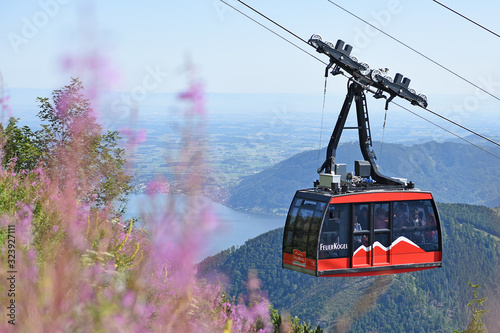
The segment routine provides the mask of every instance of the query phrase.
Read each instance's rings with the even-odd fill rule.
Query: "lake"
[[[210,205],[217,217],[218,222],[216,231],[211,236],[208,243],[201,256],[200,260],[208,256],[213,255],[221,251],[232,247],[243,245],[246,241],[266,232],[280,227],[284,226],[285,216],[271,216],[237,211],[215,202],[205,197],[196,197],[196,203],[202,205]],[[175,202],[175,209],[178,211],[185,211],[185,207],[188,197],[183,195],[157,194],[153,198],[159,207],[155,207],[150,197],[145,194],[131,194],[127,207],[127,211],[123,218],[139,217],[143,213],[148,213],[163,212],[165,205],[158,203]]]

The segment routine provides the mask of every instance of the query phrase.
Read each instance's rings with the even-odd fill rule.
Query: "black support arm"
[[[381,174],[378,170],[374,154],[370,151],[372,143],[371,139],[366,99],[363,88],[358,84],[354,82],[349,85],[347,94],[345,99],[336,124],[328,145],[326,155],[325,161],[318,170],[318,173],[324,172],[331,175],[335,160],[336,152],[353,100],[355,101],[357,116],[359,142],[361,151],[363,156],[366,161],[370,162],[371,168],[371,178],[380,185],[402,186],[406,185],[401,181]]]

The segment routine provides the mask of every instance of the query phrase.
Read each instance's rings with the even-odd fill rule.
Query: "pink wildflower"
[[[146,131],[142,129],[138,131],[136,141],[137,139],[136,143],[142,143],[146,141],[146,136],[147,138]]]
[[[201,222],[203,226],[206,230],[211,231],[215,229],[218,225],[218,217],[216,213],[212,207],[208,207],[208,208],[203,210],[202,215]]]
[[[127,291],[123,297],[122,302],[122,306],[125,308],[132,308],[135,302],[136,295],[132,292],[131,291]]]
[[[138,130],[134,130],[127,128],[121,128],[119,131],[122,136],[127,140],[127,145],[131,148],[135,147],[137,145],[146,141],[147,135],[145,130],[143,129]]]
[[[59,100],[56,106],[56,115],[57,115],[59,119],[65,119],[68,111],[69,111],[72,102],[70,94],[66,93],[64,93]]]
[[[17,219],[18,221],[16,227],[16,235],[17,233],[16,242],[19,238],[19,243],[23,245],[30,245],[33,237],[32,230],[32,225],[33,209],[30,205],[26,205],[21,208],[17,215]]]
[[[24,266],[20,266],[27,270],[22,275],[26,277],[33,282],[36,282],[38,277],[39,270],[38,269],[38,265],[34,264],[35,265]],[[22,252],[20,252],[20,255],[25,256],[29,259],[25,261],[28,262],[36,262],[37,258],[37,253],[34,249],[30,249],[26,252],[28,253]]]
[[[188,90],[178,95],[179,99],[184,100],[189,100],[194,103],[194,111],[201,115],[205,113],[204,106],[205,103],[204,98],[204,89],[203,84],[198,82],[194,82],[196,83],[191,84]]]
[[[146,187],[146,194],[150,195],[150,196],[155,194],[162,193],[168,193],[170,189],[169,183],[165,180],[157,179],[159,180],[154,180],[148,183]]]

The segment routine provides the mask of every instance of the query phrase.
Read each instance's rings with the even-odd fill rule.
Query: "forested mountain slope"
[[[379,142],[375,142],[374,146],[379,153],[377,162],[385,175],[405,178],[414,182],[417,188],[432,191],[437,202],[474,204],[492,207],[500,206],[500,170],[498,159],[470,145],[450,142],[441,143],[431,142],[410,146],[385,143],[381,147]],[[243,179],[231,192],[228,205],[237,209],[266,213],[286,213],[296,190],[312,187],[313,181],[317,179],[318,150],[300,153],[261,172]],[[354,169],[354,160],[362,158],[358,143],[342,143],[337,152],[337,163],[346,163],[348,173]],[[321,149],[319,164],[325,159],[325,149]],[[500,156],[500,148],[488,148],[496,154]]]
[[[500,289],[499,285],[500,231],[500,216],[493,210],[485,207],[459,204],[438,204],[443,225],[444,246],[443,267],[420,272],[400,274],[383,279],[370,277],[366,278],[318,278],[281,268],[282,228],[271,231],[248,241],[241,247],[225,251],[202,262],[199,267],[199,274],[209,279],[221,278],[221,281],[232,281],[225,288],[232,297],[244,292],[249,269],[256,269],[262,282],[262,290],[266,291],[274,307],[309,321],[314,325],[319,324],[325,329],[331,328],[338,320],[358,311],[365,299],[373,295],[374,291],[380,295],[375,306],[364,312],[353,322],[351,332],[450,332],[454,329],[464,330],[470,318],[470,312],[466,305],[472,298],[472,291],[467,282],[480,284],[479,296],[489,298],[484,304],[491,311],[483,318],[490,332],[500,332]]]

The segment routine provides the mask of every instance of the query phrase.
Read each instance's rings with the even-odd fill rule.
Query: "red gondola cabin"
[[[416,190],[398,191],[375,191],[333,195],[329,192],[312,189],[297,191],[288,214],[284,231],[283,248],[283,267],[316,276],[365,276],[409,272],[441,266],[442,245],[439,218],[431,193]]]

